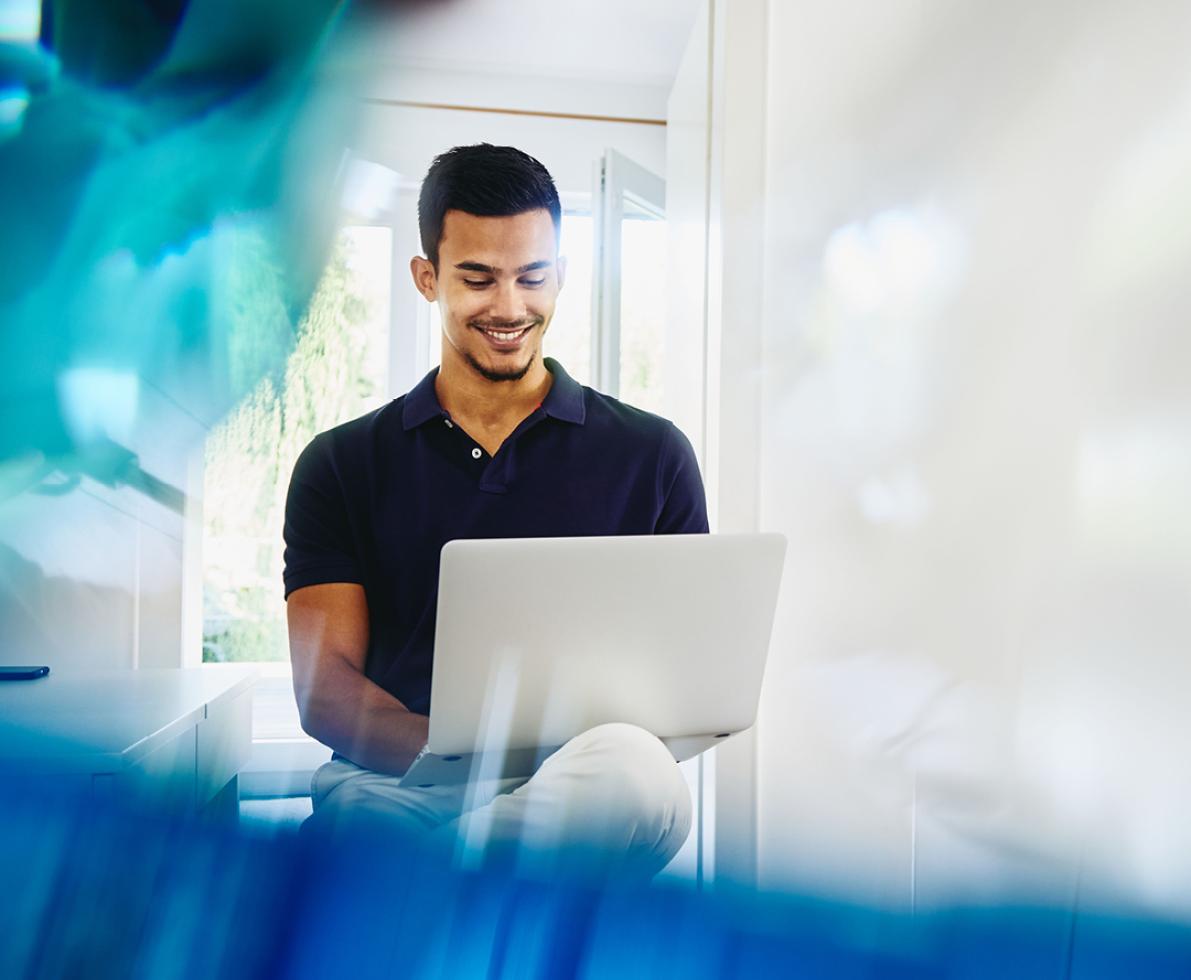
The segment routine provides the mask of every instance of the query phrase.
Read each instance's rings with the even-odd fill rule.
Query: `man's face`
[[[439,304],[444,335],[443,360],[455,359],[491,382],[521,380],[541,356],[542,339],[549,325],[564,277],[565,263],[558,256],[554,224],[548,211],[542,209],[505,217],[480,217],[456,210],[445,213],[437,272],[426,259],[416,258],[410,263],[416,285],[426,298]]]

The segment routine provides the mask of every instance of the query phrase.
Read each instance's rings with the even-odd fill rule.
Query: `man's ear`
[[[415,287],[428,302],[437,302],[437,275],[433,265],[428,259],[420,256],[414,256],[410,262],[410,269]]]
[[[559,288],[561,289],[565,283],[567,268],[567,256],[561,255],[556,258],[556,274]]]

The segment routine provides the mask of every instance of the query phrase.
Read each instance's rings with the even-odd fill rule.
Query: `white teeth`
[[[515,339],[525,332],[529,328],[523,328],[520,330],[509,332],[504,332],[489,330],[484,330],[485,333],[494,338],[503,341],[509,341]]]

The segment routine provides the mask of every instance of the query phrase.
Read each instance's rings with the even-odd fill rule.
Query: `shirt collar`
[[[583,426],[585,420],[585,400],[582,386],[568,375],[559,362],[547,356],[543,362],[554,378],[553,382],[541,406],[548,416]],[[440,406],[435,388],[435,380],[438,370],[436,366],[405,396],[402,415],[403,428],[407,430],[417,427],[432,419],[447,417],[447,412]]]
[[[542,404],[542,408],[548,416],[583,426],[585,420],[585,401],[583,387],[568,375],[559,362],[547,356],[543,362],[554,377],[554,381]]]
[[[421,379],[416,386],[409,391],[405,397],[402,414],[403,428],[408,431],[434,418],[446,418],[446,413],[439,404],[434,383],[439,368],[435,367]]]

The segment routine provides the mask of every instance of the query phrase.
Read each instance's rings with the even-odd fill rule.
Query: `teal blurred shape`
[[[338,169],[351,133],[353,95],[319,82],[320,61],[335,43],[345,5],[336,1],[222,0],[57,0],[43,5],[42,50],[0,44],[0,82],[21,72],[35,79],[19,128],[0,141],[0,432],[0,471],[27,479],[30,459],[61,474],[85,472],[107,482],[145,482],[106,421],[113,414],[100,385],[63,399],[64,379],[86,375],[130,378],[151,386],[209,427],[266,375],[279,375],[325,259],[335,220]]]
[[[100,86],[134,84],[165,57],[189,4],[188,0],[91,0],[51,0],[43,14],[42,37],[48,39],[68,72],[79,81]]]

